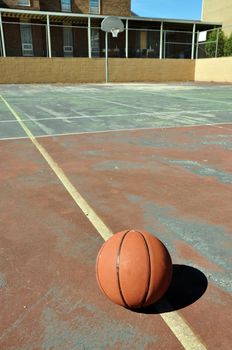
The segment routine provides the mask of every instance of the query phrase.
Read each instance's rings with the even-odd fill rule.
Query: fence
[[[3,34],[0,41],[0,50],[1,56],[12,57],[90,57],[105,57],[105,33],[101,31],[99,24],[92,25],[89,30],[87,21],[81,25],[51,23],[49,27],[49,33],[47,24],[34,21],[33,22],[20,22],[12,18],[11,20],[2,20],[2,30]],[[192,31],[162,29],[164,30],[156,29],[128,28],[128,30],[120,33],[116,39],[109,35],[108,57],[133,58],[193,58],[196,50],[196,39]]]
[[[232,56],[232,25],[200,32],[198,31],[196,41],[197,41],[196,48],[196,58],[212,58]]]

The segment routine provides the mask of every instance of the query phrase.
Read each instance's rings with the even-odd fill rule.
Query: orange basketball
[[[99,286],[103,293],[113,302],[127,308],[133,309],[151,305],[163,296],[169,286],[172,276],[172,265],[171,258],[167,250],[161,241],[147,232],[135,230],[127,230],[115,234],[114,236],[104,243],[98,254],[96,262],[96,275]]]

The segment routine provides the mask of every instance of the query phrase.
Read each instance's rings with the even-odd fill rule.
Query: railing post
[[[196,59],[198,59],[199,43],[199,30],[197,33],[197,40],[196,53]]]
[[[127,18],[126,23],[126,27],[125,42],[125,57],[128,58],[128,22],[129,22]]]
[[[215,54],[215,58],[216,58],[218,54],[218,50],[219,36],[219,32],[220,28],[217,29],[216,45]]]
[[[4,34],[2,20],[2,15],[0,11],[0,31],[1,39],[2,53],[3,57],[6,57],[5,43],[4,38]]]
[[[164,44],[163,57],[165,60],[166,56],[166,30],[164,30]]]
[[[193,24],[192,40],[192,46],[191,55],[191,59],[194,59],[194,55],[195,43],[195,38],[196,24]]]
[[[161,22],[160,31],[160,47],[159,58],[162,59],[163,57],[163,22]]]
[[[92,54],[91,39],[91,19],[92,18],[88,17],[88,54],[89,58],[92,58]]]
[[[52,57],[51,46],[51,41],[50,26],[50,19],[48,14],[47,17],[47,32],[48,48],[48,57],[50,58]]]

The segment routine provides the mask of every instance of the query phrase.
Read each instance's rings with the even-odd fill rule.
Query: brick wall
[[[163,60],[155,59],[144,59],[140,58],[130,59],[123,59],[119,58],[110,60],[109,77],[110,82],[158,82],[177,81],[181,82],[188,81],[194,81],[194,76],[195,64],[194,60],[180,59],[167,59]]]
[[[89,0],[73,0],[73,11],[75,12],[82,13],[84,14],[89,13]]]
[[[0,0],[0,5],[3,7],[26,9],[37,10],[41,9],[42,11],[46,11],[61,12],[61,4],[60,0],[54,0],[50,1],[44,0],[31,0],[31,7],[25,6],[18,6],[17,0]],[[104,15],[127,16],[131,16],[131,0],[101,0],[100,5],[100,14]],[[72,11],[74,12],[86,14],[90,13],[90,5],[89,7],[90,0],[72,0]]]
[[[1,6],[4,7],[19,9],[24,9],[29,10],[27,9],[34,10],[39,10],[40,8],[40,0],[30,0],[30,7],[28,6],[18,6],[18,1],[16,0],[1,0],[0,3]]]
[[[21,56],[22,54],[21,40],[20,27],[18,19],[11,19],[12,24],[4,23],[3,24],[5,43],[6,55],[9,56]],[[8,20],[5,18],[3,18],[3,22]]]
[[[0,76],[0,83],[80,83],[85,82],[85,83],[104,82],[105,63],[104,59],[73,58],[51,58],[53,59],[45,58],[12,58],[0,58],[0,65],[2,69]]]
[[[105,58],[99,58],[93,59],[85,58],[19,58],[0,58],[0,64],[2,71],[0,78],[0,83],[96,83],[100,83],[105,81]],[[111,82],[154,82],[177,81],[193,81],[195,64],[194,60],[183,60],[179,59],[175,60],[139,59],[129,59],[111,58],[109,61],[109,78]]]
[[[60,0],[54,0],[50,1],[44,0],[40,0],[40,8],[43,12],[44,11],[61,12],[61,9]]]
[[[115,0],[117,1],[111,0],[102,0],[101,3],[101,14],[106,15],[125,16],[130,16],[131,14],[131,0]]]

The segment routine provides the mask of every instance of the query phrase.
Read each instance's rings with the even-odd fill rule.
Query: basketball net
[[[120,30],[116,28],[112,28],[111,31],[113,37],[117,37]]]

